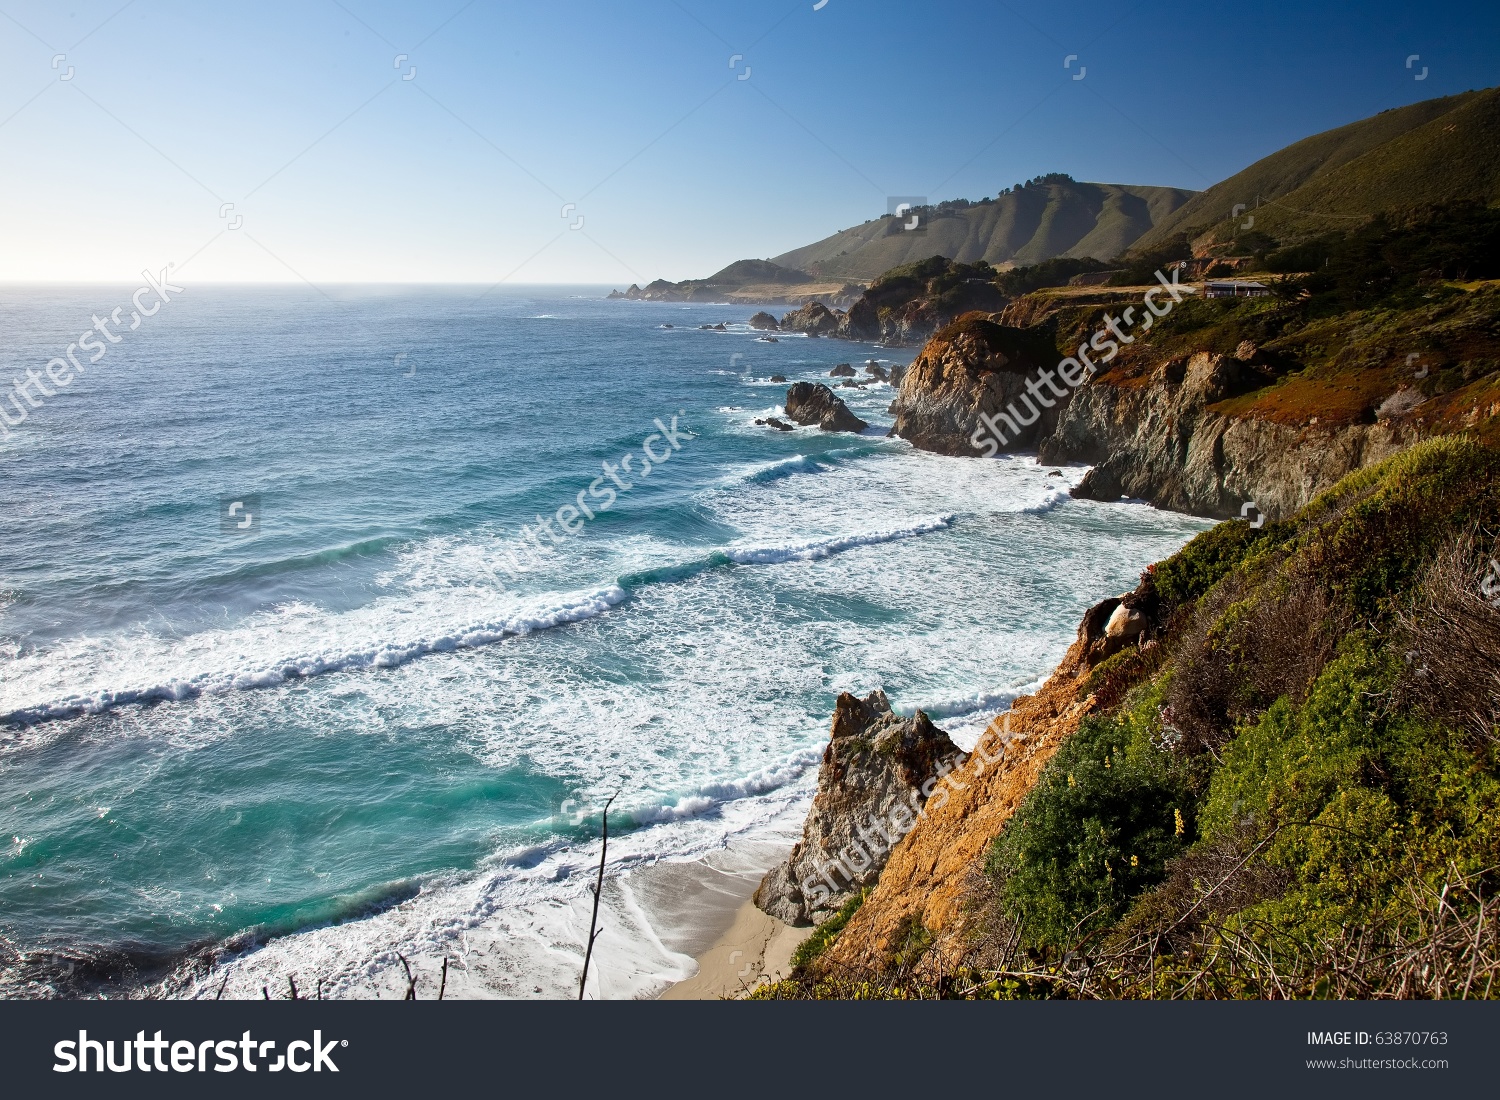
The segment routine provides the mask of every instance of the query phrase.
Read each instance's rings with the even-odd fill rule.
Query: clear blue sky
[[[308,0],[210,4],[185,0],[0,0],[0,281],[119,281],[176,262],[185,281],[614,283],[703,276],[735,258],[773,255],[885,212],[887,194],[978,198],[1041,172],[1064,171],[1079,179],[1203,188],[1295,139],[1402,104],[1500,82],[1500,5],[1416,3],[1014,3],[944,0],[702,0],[579,2]]]

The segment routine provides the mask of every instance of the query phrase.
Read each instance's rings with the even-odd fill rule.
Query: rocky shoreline
[[[846,693],[837,700],[814,799],[801,837],[786,861],[767,873],[753,899],[760,910],[790,925],[822,924],[857,897],[864,898],[824,957],[826,965],[873,972],[885,964],[915,927],[934,937],[937,951],[958,954],[981,899],[976,877],[988,845],[1030,789],[1056,749],[1101,702],[1100,694],[1080,691],[1096,668],[1129,646],[1149,645],[1161,628],[1159,605],[1149,584],[1097,603],[1083,615],[1075,641],[1053,674],[1035,694],[1021,696],[986,728],[970,753],[962,752],[920,711],[908,719],[892,714],[882,691],[860,700]]]
[[[1224,405],[1265,383],[1262,351],[1247,340],[1230,353],[1207,349],[1138,359],[1131,373],[1104,370],[1076,389],[1043,388],[1036,379],[1060,358],[1041,328],[1019,328],[1001,323],[997,315],[970,315],[945,327],[930,340],[905,374],[891,409],[897,420],[892,432],[921,449],[962,457],[999,452],[1035,452],[1041,462],[1088,464],[1095,467],[1073,493],[1077,497],[1107,501],[1130,497],[1167,509],[1216,518],[1263,515],[1272,520],[1286,517],[1350,473],[1383,461],[1426,435],[1422,401],[1402,402],[1399,383],[1371,422],[1308,416],[1300,424],[1238,414]],[[986,426],[1018,406],[1034,417],[996,447]]]

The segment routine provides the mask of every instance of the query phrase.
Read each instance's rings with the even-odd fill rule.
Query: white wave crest
[[[778,546],[758,547],[726,547],[723,551],[726,557],[738,564],[776,564],[785,562],[818,560],[849,549],[906,539],[950,528],[957,519],[956,515],[950,514],[904,526]]]
[[[640,825],[680,820],[701,815],[727,802],[768,793],[779,789],[795,781],[821,760],[823,747],[817,746],[797,752],[783,762],[772,765],[734,781],[707,784],[678,798],[675,802],[641,806],[627,811],[629,817]]]
[[[394,668],[427,654],[477,648],[507,639],[593,618],[628,599],[628,592],[614,584],[591,592],[567,595],[553,603],[532,605],[504,618],[472,623],[445,632],[351,650],[293,655],[255,666],[213,670],[141,684],[100,689],[15,708],[0,714],[0,723],[26,723],[84,715],[101,714],[129,704],[193,699],[202,696],[270,687],[340,671]],[[203,639],[207,644],[195,648],[212,652],[212,639]]]

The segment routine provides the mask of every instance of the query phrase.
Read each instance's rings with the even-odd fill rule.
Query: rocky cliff
[[[851,895],[876,881],[892,849],[918,820],[939,776],[961,756],[943,731],[935,727],[922,711],[907,719],[893,713],[883,692],[877,691],[861,700],[845,692],[838,698],[819,776],[818,787],[802,836],[786,861],[768,873],[754,896],[757,905],[771,915],[794,925],[817,923],[839,909]]]
[[[975,438],[986,416],[993,416],[1020,402],[1031,418],[1022,425],[1006,449],[1026,449],[1053,432],[1062,409],[1057,402],[1064,390],[1033,396],[1026,384],[1057,357],[1049,339],[997,323],[980,314],[969,314],[947,326],[927,344],[903,375],[897,397],[890,410],[897,416],[891,434],[905,438],[921,449],[952,455],[977,455],[985,453]]]
[[[1046,762],[1098,702],[1094,694],[1080,695],[1079,688],[1099,664],[1129,645],[1148,639],[1156,629],[1154,601],[1140,591],[1102,601],[1084,616],[1077,639],[1056,671],[1036,695],[1018,697],[1010,711],[987,729],[972,754],[958,754],[910,731],[905,743],[926,746],[906,757],[906,773],[897,781],[893,765],[885,764],[880,784],[841,778],[840,731],[866,721],[866,740],[876,730],[897,728],[888,716],[883,727],[856,710],[857,700],[841,696],[834,720],[834,733],[819,780],[819,791],[803,839],[787,863],[768,874],[756,901],[769,912],[789,921],[796,913],[795,905],[777,901],[792,896],[789,882],[817,882],[820,853],[838,851],[860,825],[889,812],[914,790],[923,794],[920,813],[892,850],[839,897],[826,899],[813,916],[818,919],[856,888],[879,881],[827,954],[825,964],[863,971],[880,971],[916,927],[935,937],[938,951],[962,952],[968,922],[975,915],[977,870],[986,848],[1033,784]],[[907,721],[913,727],[923,715]]]
[[[1152,336],[1103,360],[1088,337],[1133,301],[1138,309],[1144,288],[1028,296],[987,317],[971,314],[934,335],[907,371],[891,409],[897,420],[892,431],[920,448],[954,456],[1036,450],[1041,462],[1094,465],[1074,495],[1095,499],[1139,498],[1173,510],[1224,518],[1243,515],[1248,505],[1271,519],[1285,517],[1351,472],[1370,466],[1432,434],[1466,430],[1491,431],[1500,408],[1500,335],[1494,324],[1500,298],[1494,286],[1483,285],[1434,305],[1401,311],[1359,310],[1310,325],[1296,316],[1296,304],[1187,301]],[[1098,371],[1073,388],[1059,363],[1084,359],[1089,345]]]
[[[1253,417],[1235,417],[1212,410],[1244,365],[1232,356],[1200,351],[1185,362],[1164,362],[1147,384],[1136,386],[1101,384],[1082,387],[1067,406],[1054,431],[1039,442],[1040,462],[1090,462],[1095,464],[1074,492],[1074,496],[1107,501],[1127,497],[1148,500],[1159,507],[1217,517],[1237,517],[1248,504],[1271,519],[1286,517],[1350,473],[1383,460],[1413,443],[1420,432],[1414,416],[1387,417],[1371,424],[1321,423],[1290,425]]]

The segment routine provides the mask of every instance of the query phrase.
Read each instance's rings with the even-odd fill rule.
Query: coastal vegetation
[[[973,920],[963,939],[915,964],[891,951],[884,970],[855,972],[812,957],[764,996],[1169,997],[1500,996],[1500,928],[1491,899],[1500,885],[1500,612],[1488,594],[1500,520],[1500,455],[1472,439],[1443,436],[1345,479],[1290,519],[1257,529],[1239,520],[1214,528],[1144,575],[1139,592],[1154,602],[1157,631],[1148,646],[1109,659],[1125,678],[1117,703],[1097,706],[1051,758],[987,853],[982,881],[969,890]],[[1096,678],[1078,689],[1095,699]]]
[[[1500,165],[1493,152],[1500,137],[1500,89],[1493,88],[1419,102],[1302,139],[1264,158],[1193,197],[1159,221],[1130,246],[1143,251],[1160,247],[1179,233],[1193,241],[1196,253],[1254,251],[1255,232],[1283,241],[1356,227],[1381,211],[1468,200],[1489,204],[1500,198]]]

